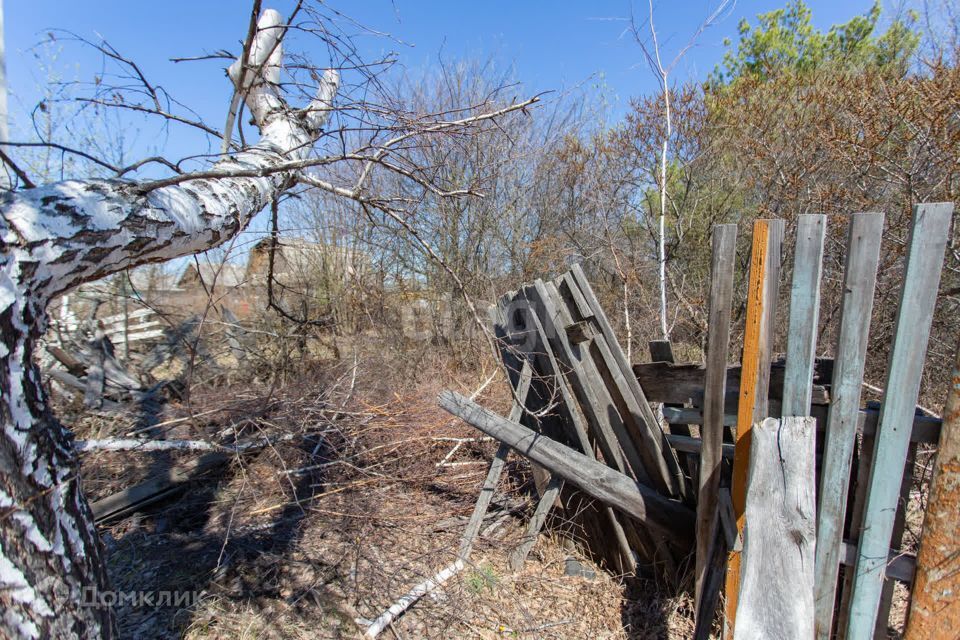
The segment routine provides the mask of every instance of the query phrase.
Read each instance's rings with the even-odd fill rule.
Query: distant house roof
[[[244,266],[227,263],[208,263],[202,262],[187,264],[177,281],[178,287],[183,288],[198,285],[201,281],[207,288],[215,285],[220,288],[236,288],[245,282],[245,270]]]
[[[140,294],[173,291],[177,290],[177,283],[174,275],[165,271],[159,265],[147,265],[128,270],[126,274],[129,278],[130,285]]]
[[[292,279],[311,277],[324,272],[328,273],[332,272],[344,276],[352,276],[367,269],[369,262],[367,255],[353,248],[315,243],[298,238],[285,238],[278,241],[274,258],[274,277]],[[273,239],[265,238],[251,248],[245,277],[251,282],[265,279],[269,270],[269,257]]]

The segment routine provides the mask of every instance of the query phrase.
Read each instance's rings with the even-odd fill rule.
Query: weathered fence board
[[[842,292],[839,334],[836,347],[833,377],[833,395],[824,436],[824,452],[821,474],[816,555],[816,636],[826,640],[831,634],[845,513],[848,498],[850,469],[857,427],[861,418],[860,399],[884,218],[882,214],[865,213],[852,216],[847,238],[847,257]]]
[[[731,494],[739,533],[743,532],[752,425],[766,417],[768,404],[769,369],[778,287],[780,254],[783,225],[782,221],[770,220],[756,220],[754,226],[747,303],[747,312],[742,363],[743,367],[740,392]],[[733,638],[740,582],[741,553],[730,550],[726,579],[726,621],[725,638]]]
[[[461,540],[458,558],[465,561],[469,556],[499,482],[510,450],[506,445],[500,444],[491,463],[488,473],[483,484],[470,519]],[[509,419],[515,422],[519,421],[523,412],[523,405],[526,401],[531,381],[531,369],[528,361],[524,360],[520,374],[518,386],[515,391],[516,398],[511,409]]]
[[[670,490],[670,495],[682,495],[685,487],[678,460],[668,445],[664,434],[650,407],[646,396],[635,376],[629,363],[588,281],[579,264],[574,264],[571,268],[570,273],[586,302],[589,306],[617,367],[629,388],[630,393],[638,406],[646,436],[644,441],[652,447],[658,458],[657,464],[666,475],[666,480]]]
[[[714,226],[712,242],[711,280],[703,412],[703,425],[701,429],[702,447],[700,454],[697,510],[695,596],[695,604],[698,617],[705,616],[712,620],[716,607],[721,579],[708,580],[708,571],[722,571],[722,559],[718,562],[714,561],[718,526],[720,477],[723,452],[724,403],[726,388],[732,302],[737,228],[735,224]],[[704,598],[706,584],[712,587],[706,591],[708,597]]]
[[[645,391],[647,399],[652,402],[679,404],[690,402],[700,405],[705,384],[705,370],[701,365],[689,363],[673,364],[664,362],[637,363],[633,367],[634,374]],[[812,393],[812,404],[829,404],[829,395],[824,385],[830,384],[833,367],[833,359],[819,358],[815,360]],[[728,411],[736,411],[742,371],[740,366],[730,364],[727,368],[726,393],[725,399]],[[786,366],[784,361],[770,363],[768,394],[770,400],[781,400]]]
[[[535,543],[551,509],[559,496],[564,484],[562,478],[552,475],[538,503],[534,513],[519,544],[510,555],[508,561],[510,567],[515,571],[521,569]]]
[[[785,417],[780,419],[768,418],[755,425],[752,432],[750,473],[747,494],[742,576],[734,635],[736,640],[768,640],[785,639],[807,640],[814,635],[814,579],[815,513],[814,419],[807,417]]]
[[[935,444],[939,441],[942,422],[941,419],[923,415],[914,415],[910,436],[911,443]],[[680,408],[665,407],[664,412],[665,418],[669,421],[675,421],[698,425],[703,424],[704,419],[702,410],[698,408]],[[879,417],[879,411],[868,408],[858,410],[856,418],[856,432],[872,438],[876,433]],[[823,431],[828,419],[828,406],[812,404],[810,414],[818,420],[818,430]],[[724,426],[736,426],[736,415],[728,413],[723,416]],[[780,412],[776,402],[771,400],[769,417],[780,417]],[[699,449],[699,444],[689,446],[695,446]]]
[[[531,383],[535,391],[528,396],[528,410],[539,413],[555,400],[555,394],[559,393],[562,402],[556,404],[553,411],[534,420],[526,413],[519,422],[551,436],[563,439],[595,459],[594,447],[587,432],[588,424],[562,371],[571,372],[558,362],[554,351],[548,346],[547,333],[532,302],[525,297],[524,292],[530,292],[528,288],[504,296],[496,308],[491,309],[496,335],[502,344],[501,357],[508,372],[512,372],[511,383],[516,385],[516,373],[520,368],[513,344],[522,344],[522,350],[533,359],[536,376]],[[622,522],[610,507],[602,507],[602,515],[596,520],[587,516],[582,510],[577,513],[591,537],[589,541],[596,556],[604,558],[622,573],[632,573],[636,567],[633,553],[627,540],[627,531],[635,538],[631,521]],[[595,432],[602,453],[607,464],[613,465],[614,456],[607,457],[612,443]],[[610,549],[605,544],[611,537],[613,545]]]
[[[908,245],[907,260],[886,384],[869,483],[864,519],[865,525],[859,538],[859,548],[847,632],[848,640],[868,638],[873,632],[884,579],[884,567],[891,539],[902,477],[902,464],[907,452],[910,430],[903,427],[912,421],[919,392],[921,377],[953,206],[949,203],[917,205]]]
[[[820,285],[826,226],[826,216],[821,214],[803,214],[798,218],[790,303],[787,352],[783,391],[782,416],[810,416],[813,373],[815,361],[820,299]]]
[[[694,513],[680,503],[664,497],[653,490],[587,456],[546,437],[541,436],[519,424],[505,419],[460,395],[450,391],[444,391],[439,396],[438,403],[444,409],[552,472],[598,500],[616,508],[645,525],[666,536],[667,540],[679,548],[689,548],[693,540]]]

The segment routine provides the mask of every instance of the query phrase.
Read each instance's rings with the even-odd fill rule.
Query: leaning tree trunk
[[[304,112],[287,109],[278,91],[280,44],[280,14],[268,10],[261,18],[245,71],[237,62],[229,72],[261,130],[261,139],[256,145],[216,164],[207,177],[162,186],[115,180],[68,181],[0,196],[0,482],[0,638],[113,637],[115,628],[109,608],[83,605],[93,592],[108,588],[103,558],[89,506],[82,493],[71,435],[49,411],[34,354],[37,341],[47,327],[46,305],[55,296],[81,284],[139,264],[166,260],[211,248],[240,232],[253,216],[290,184],[290,173],[276,170],[305,157],[327,119],[338,82],[336,73],[327,71],[315,100]]]

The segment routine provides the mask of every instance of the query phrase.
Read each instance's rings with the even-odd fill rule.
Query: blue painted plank
[[[819,500],[815,577],[816,637],[822,640],[830,639],[834,609],[851,463],[859,415],[859,408],[884,218],[881,213],[861,213],[853,216],[848,230],[845,273],[843,283],[839,334],[835,350],[835,360],[832,384],[832,400],[826,426]]]
[[[821,214],[807,214],[798,216],[788,329],[788,342],[782,402],[782,416],[809,416],[813,382],[813,374],[819,313],[820,291],[826,222],[826,216]]]
[[[846,636],[848,640],[865,640],[873,636],[894,523],[912,422],[918,396],[953,206],[951,202],[917,205],[909,241],[906,266],[878,431],[869,481],[863,528],[861,532]]]

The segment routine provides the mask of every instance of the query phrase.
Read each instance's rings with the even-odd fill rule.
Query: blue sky
[[[393,39],[362,34],[356,42],[369,59],[387,51],[395,51],[403,68],[414,73],[436,64],[439,55],[448,61],[464,57],[491,58],[502,68],[511,67],[527,93],[603,86],[614,117],[622,113],[629,97],[656,90],[656,83],[631,36],[625,32],[632,11],[645,20],[647,3],[624,0],[598,0],[591,2],[547,2],[543,1],[433,2],[406,0],[363,0],[327,3],[365,26],[393,35]],[[6,0],[6,46],[12,117],[22,125],[23,109],[37,103],[39,85],[45,78],[30,50],[52,28],[68,29],[86,38],[104,37],[123,54],[139,62],[146,74],[215,125],[221,128],[231,88],[222,73],[223,61],[174,64],[168,58],[224,48],[236,52],[245,31],[250,2],[246,0],[96,0]],[[719,24],[703,34],[675,72],[676,79],[703,78],[723,56],[723,38],[735,36],[738,21],[781,6],[786,0],[740,0]],[[667,58],[673,57],[719,0],[676,0],[655,3],[655,18]],[[100,70],[98,58],[81,47],[63,42],[55,67],[62,78],[89,80]],[[816,25],[823,29],[868,9],[871,1],[810,0]],[[189,153],[190,136],[174,131],[158,139],[155,132],[143,133],[134,146],[149,152]],[[291,1],[263,2],[285,13]]]

